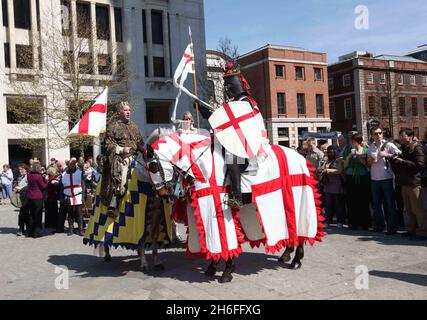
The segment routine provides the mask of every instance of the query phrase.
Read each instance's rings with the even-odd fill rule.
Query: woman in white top
[[[8,164],[4,164],[3,166],[3,170],[0,175],[1,177],[2,191],[2,195],[5,202],[6,203],[10,203],[10,200],[12,196],[13,173],[9,165]]]
[[[193,117],[191,113],[187,111],[188,112],[184,112],[182,119],[179,126],[178,131],[180,133],[193,134],[197,133],[197,129],[193,127],[194,121]]]

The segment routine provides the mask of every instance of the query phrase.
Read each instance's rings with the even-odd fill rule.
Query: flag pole
[[[198,96],[197,84],[196,69],[196,64],[194,59],[194,61],[193,68],[194,68],[193,77],[194,89],[194,93],[197,98]],[[199,107],[199,103],[196,99],[195,104],[196,110],[197,126],[199,130],[200,128],[200,124]],[[194,47],[192,37],[191,28],[189,25],[189,33],[191,45],[191,48],[192,54],[195,60]]]

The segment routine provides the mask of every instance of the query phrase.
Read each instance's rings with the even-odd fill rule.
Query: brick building
[[[404,127],[409,127],[414,129],[417,136],[423,136],[425,129],[425,118],[427,114],[427,63],[412,57],[383,55],[373,57],[371,53],[357,51],[339,58],[339,62],[328,66],[330,110],[332,121],[332,129],[343,132],[356,131],[363,133],[364,138],[368,138],[369,125],[373,121],[379,121],[392,137],[397,138],[399,130]]]
[[[254,98],[258,103],[264,118],[270,139],[272,143],[288,146],[296,146],[302,143],[304,131],[329,131],[331,127],[331,121],[329,117],[329,109],[327,65],[326,53],[312,52],[299,48],[271,45],[267,45],[239,57],[238,61],[241,66],[242,72],[249,82]]]

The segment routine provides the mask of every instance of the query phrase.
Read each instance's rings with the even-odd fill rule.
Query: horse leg
[[[214,276],[216,274],[218,263],[215,262],[214,259],[211,259],[211,262],[205,272],[205,276]]]
[[[226,266],[224,271],[219,280],[220,283],[224,283],[231,282],[232,278],[233,280],[232,274],[235,270],[235,266],[232,258],[229,258],[226,262]]]
[[[143,273],[147,274],[148,273],[151,271],[146,258],[145,252],[145,248],[144,244],[140,244],[139,248],[140,254],[140,266],[142,269]]]
[[[110,248],[108,246],[104,246],[104,254],[105,252],[104,261],[107,262],[111,262],[112,260],[110,253]]]
[[[303,259],[304,255],[304,248],[302,244],[301,244],[297,247],[296,251],[295,256],[289,267],[290,269],[294,269],[295,270],[301,268],[302,265],[301,260]]]
[[[157,271],[163,271],[165,268],[160,258],[160,256],[158,253],[158,245],[156,241],[154,241],[153,245],[153,249],[152,253],[153,255],[153,259],[154,269]]]
[[[281,263],[289,262],[291,259],[291,254],[294,250],[294,246],[290,246],[292,247],[286,247],[286,248],[283,254],[278,258],[278,262]]]

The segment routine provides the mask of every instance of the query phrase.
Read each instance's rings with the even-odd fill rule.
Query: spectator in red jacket
[[[43,198],[44,198],[43,191],[47,188],[48,182],[41,174],[41,166],[39,162],[35,162],[32,166],[31,170],[27,176],[28,183],[28,187],[26,195],[28,200],[28,204],[30,212],[30,227],[29,236],[36,238],[41,236],[42,222]]]

